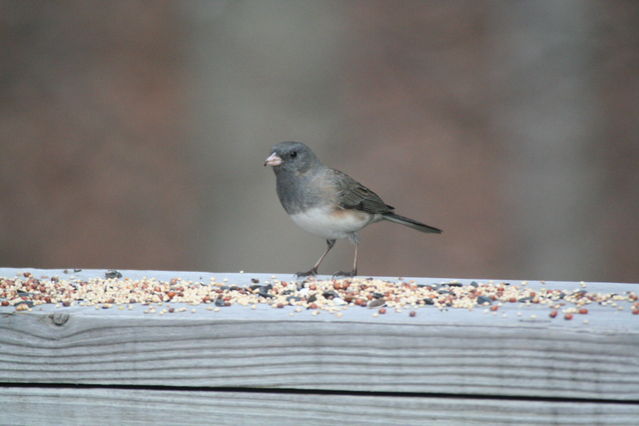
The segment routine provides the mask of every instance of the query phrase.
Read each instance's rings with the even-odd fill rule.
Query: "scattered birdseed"
[[[116,270],[110,270],[105,273],[105,278],[108,279],[117,279],[122,278],[122,274],[118,271]]]
[[[162,280],[151,278],[134,279],[123,277],[120,272],[112,270],[99,277],[88,279],[64,275],[60,277],[36,277],[27,272],[14,277],[0,277],[0,307],[12,307],[17,311],[25,311],[39,305],[50,304],[60,308],[74,306],[93,306],[97,309],[131,309],[140,304],[146,306],[145,314],[185,312],[187,307],[156,309],[169,303],[187,305],[193,313],[197,305],[206,304],[206,310],[216,312],[234,305],[254,309],[267,305],[281,309],[291,306],[296,314],[310,308],[314,312],[326,311],[339,317],[343,316],[342,310],[362,307],[375,308],[377,315],[393,312],[398,313],[408,310],[411,317],[420,309],[436,309],[443,311],[450,309],[476,310],[481,305],[483,312],[496,314],[504,307],[516,304],[522,309],[537,308],[531,318],[538,316],[540,307],[548,307],[550,318],[556,318],[561,311],[566,319],[576,314],[591,315],[591,305],[617,312],[629,311],[634,315],[639,315],[639,297],[636,292],[604,293],[587,290],[584,281],[573,290],[561,290],[549,288],[546,282],[543,288],[530,288],[525,280],[518,284],[495,281],[463,283],[457,282],[417,282],[400,279],[398,283],[375,278],[311,279],[300,282],[284,281],[274,278],[262,282],[252,277],[248,286],[233,285],[228,278],[193,281],[177,278]],[[523,313],[517,310],[516,315],[521,318]]]

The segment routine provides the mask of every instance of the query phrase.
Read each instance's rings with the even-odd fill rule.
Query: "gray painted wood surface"
[[[177,401],[211,415],[258,413],[255,421],[295,422],[295,414],[290,413],[301,401],[309,407],[305,414],[309,423],[317,421],[367,423],[378,415],[380,422],[417,423],[438,418],[465,423],[473,421],[516,421],[514,407],[520,407],[521,416],[542,423],[568,423],[572,415],[578,424],[588,418],[605,422],[618,415],[618,424],[638,414],[639,392],[639,315],[602,306],[589,306],[590,314],[571,321],[549,318],[547,306],[512,304],[494,314],[485,309],[441,311],[431,307],[418,309],[416,318],[390,310],[385,316],[373,317],[373,309],[350,307],[340,319],[331,313],[294,312],[292,308],[276,309],[269,306],[223,308],[218,312],[206,310],[204,305],[188,306],[187,311],[168,315],[144,314],[145,306],[137,305],[131,310],[80,307],[58,308],[52,305],[35,306],[31,312],[14,313],[12,307],[0,308],[0,382],[6,384],[69,384],[127,386],[163,386],[289,389],[352,392],[385,392],[378,396],[344,395],[261,394],[182,390],[15,388],[1,388],[0,400],[15,413],[23,403],[32,408],[24,423],[38,424],[37,411],[63,401],[69,423],[92,404],[106,417],[126,406],[132,422],[148,405],[151,417]],[[183,278],[208,281],[211,275],[235,284],[248,284],[251,278],[270,279],[270,275],[135,271],[123,271],[125,277]],[[588,291],[614,292],[639,291],[638,284],[588,283]],[[547,283],[546,288],[579,289],[579,283]],[[61,271],[31,270],[35,276],[61,275]],[[100,276],[105,271],[81,271],[79,277]],[[0,276],[14,276],[18,270],[0,269]],[[447,280],[416,278],[417,282],[441,282]],[[424,395],[392,396],[405,391]],[[253,408],[230,403],[235,398]],[[460,413],[467,407],[478,415]],[[431,398],[436,394],[444,394],[445,398]],[[517,396],[523,400],[503,400]],[[543,285],[531,281],[530,287]]]
[[[120,425],[137,424],[171,425],[182,424],[222,425],[283,424],[289,425],[398,424],[404,425],[447,424],[483,424],[576,425],[597,424],[636,425],[639,411],[636,405],[556,402],[522,401],[508,401],[492,399],[330,395],[241,393],[233,392],[163,391],[150,390],[81,389],[0,388],[0,399],[3,403],[3,423],[37,425],[63,424],[52,419],[64,419],[64,424],[87,425],[116,424]]]

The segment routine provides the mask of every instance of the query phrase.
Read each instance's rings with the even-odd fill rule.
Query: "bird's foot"
[[[313,276],[317,275],[318,271],[316,267],[315,267],[305,272],[297,272],[295,275],[298,277],[304,277]]]
[[[353,277],[357,275],[357,270],[354,270],[352,271],[347,272],[343,271],[339,271],[333,274],[332,277],[332,278],[341,277]]]

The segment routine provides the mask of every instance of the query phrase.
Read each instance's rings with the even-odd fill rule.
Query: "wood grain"
[[[114,385],[154,385],[224,387],[312,389],[347,391],[411,392],[421,393],[543,398],[584,398],[614,401],[639,401],[639,316],[602,307],[592,307],[588,325],[580,321],[549,320],[546,308],[535,306],[523,308],[505,308],[497,316],[483,311],[420,309],[416,317],[394,312],[374,318],[370,309],[353,307],[340,318],[325,312],[319,315],[261,306],[257,309],[235,306],[216,312],[190,306],[186,312],[164,315],[143,313],[144,308],[96,310],[92,307],[55,308],[51,305],[43,305],[30,312],[0,311],[0,383],[66,383]],[[590,289],[637,289],[637,285],[589,284]],[[235,274],[229,279],[247,280],[254,275]],[[161,277],[171,277],[179,273],[154,273]],[[574,287],[575,283],[556,283],[567,288]]]
[[[554,402],[528,401],[512,401],[459,398],[435,398],[376,396],[283,394],[217,392],[128,390],[116,389],[72,389],[0,388],[0,399],[2,403],[2,423],[38,425],[93,425],[116,424],[121,425],[140,424],[169,425],[182,424],[257,425],[261,424],[296,425],[392,424],[421,425],[437,422],[448,424],[497,424],[558,425],[594,424],[635,425],[639,411],[637,405]]]

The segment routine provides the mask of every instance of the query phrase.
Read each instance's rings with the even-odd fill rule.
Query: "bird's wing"
[[[394,208],[386,203],[374,192],[344,173],[337,170],[331,169],[336,186],[338,190],[338,204],[343,208],[354,209],[373,214],[379,214],[391,212]]]

